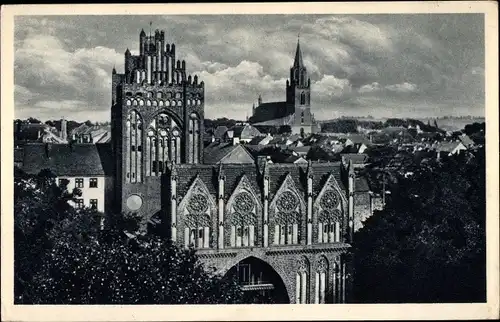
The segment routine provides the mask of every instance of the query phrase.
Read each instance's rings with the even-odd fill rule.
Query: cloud
[[[398,113],[418,114],[420,110],[457,114],[458,106],[467,113],[484,113],[484,21],[482,15],[311,15],[137,16],[95,16],[37,16],[15,17],[15,93],[16,115],[20,110],[27,115],[44,115],[48,117],[59,112],[50,106],[62,106],[64,113],[75,111],[80,117],[109,119],[111,70],[114,64],[120,74],[123,70],[125,48],[137,53],[139,31],[153,21],[153,27],[166,30],[167,42],[176,44],[178,59],[185,60],[188,73],[198,75],[205,83],[206,115],[210,117],[230,116],[242,119],[260,93],[266,101],[285,101],[285,86],[293,60],[299,31],[303,57],[312,82],[311,97],[316,116],[331,115],[333,110],[338,115]],[[443,107],[439,111],[434,106]]]
[[[419,90],[418,89],[416,85],[411,83],[405,82],[401,84],[388,85],[384,87],[390,91],[391,91],[403,93],[415,92]]]
[[[381,87],[379,83],[377,82],[372,82],[374,83],[364,85],[359,88],[358,92],[361,93],[365,93],[376,92],[381,90]]]
[[[324,75],[322,79],[314,83],[310,86],[314,86],[314,95],[318,97],[321,100],[326,101],[333,98],[337,98],[351,93],[352,88],[349,80],[345,79],[339,79],[332,75]]]

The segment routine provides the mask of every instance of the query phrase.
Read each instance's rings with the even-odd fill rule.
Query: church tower
[[[144,215],[153,213],[161,209],[161,178],[171,163],[182,163],[197,164],[203,162],[203,142],[202,138],[204,114],[204,82],[198,82],[198,76],[187,75],[185,61],[176,60],[176,45],[165,43],[165,32],[157,30],[148,34],[143,30],[139,33],[139,55],[132,55],[128,48],[125,53],[124,73],[120,74],[113,70],[112,75],[112,94],[111,125],[115,170],[116,212],[131,212]]]
[[[287,80],[286,91],[286,96],[287,114],[294,114],[294,119],[291,127],[307,127],[307,131],[309,130],[313,122],[310,105],[310,79],[303,61],[300,45],[300,40],[298,40],[296,50],[294,62],[290,70],[290,81]]]

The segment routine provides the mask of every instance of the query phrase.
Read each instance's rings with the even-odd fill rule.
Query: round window
[[[141,208],[143,200],[142,199],[139,195],[133,194],[127,198],[127,206],[130,210],[135,211]]]

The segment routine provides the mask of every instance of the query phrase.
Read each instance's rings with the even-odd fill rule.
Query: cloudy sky
[[[340,116],[417,117],[456,115],[484,116],[484,22],[482,14],[427,14],[401,15],[325,15],[125,16],[17,16],[15,22],[15,116],[22,118],[33,116],[44,120],[65,117],[69,119],[101,121],[110,119],[111,73],[114,64],[119,73],[123,71],[125,50],[129,48],[133,53],[138,51],[139,33],[142,27],[149,33],[149,22],[156,28],[165,30],[167,41],[176,44],[177,59],[185,59],[189,74],[197,74],[205,82],[206,116],[210,118],[227,117],[242,119],[251,114],[251,107],[260,93],[265,101],[285,101],[285,84],[294,55],[299,32],[304,60],[312,82],[311,104],[317,119],[327,119]]]

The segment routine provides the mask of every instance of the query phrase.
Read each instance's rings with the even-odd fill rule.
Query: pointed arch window
[[[333,303],[345,303],[345,262],[340,258],[333,263],[332,281],[333,299]]]
[[[126,128],[126,133],[125,137],[126,143],[126,152],[125,165],[127,170],[126,181],[131,183],[142,182],[142,158],[143,160],[142,151],[142,119],[140,115],[137,111],[133,110],[127,115]]]
[[[230,247],[251,247],[255,246],[256,234],[257,218],[255,212],[255,208],[256,204],[254,199],[250,193],[246,191],[243,191],[234,197],[232,208],[232,214],[229,216],[230,220],[230,230],[229,234],[230,238]]]
[[[301,92],[300,97],[300,103],[301,105],[305,105],[305,93],[303,92]]]
[[[304,83],[305,74],[304,71],[301,71],[300,74],[300,84],[303,85]]]
[[[275,226],[274,233],[274,245],[299,244],[300,213],[297,209],[299,205],[299,200],[296,194],[290,191],[284,191],[279,197],[276,202]]]
[[[335,191],[331,190],[326,190],[322,197],[320,201],[321,211],[319,212],[318,223],[318,243],[332,243],[341,241],[341,229],[342,213],[338,208],[340,200],[339,196]]]
[[[131,100],[129,99],[126,100],[126,105],[129,106],[131,105]]]
[[[322,304],[326,302],[326,286],[328,285],[327,280],[328,265],[328,261],[326,257],[322,256],[319,261],[317,266],[317,270],[315,274],[315,304]]]
[[[133,107],[134,106],[137,106],[137,100],[134,99],[132,102]]]
[[[161,99],[159,102],[159,106],[162,107],[164,106],[164,103]]]
[[[147,99],[149,100],[146,100],[146,106],[151,106],[151,100]]]
[[[184,239],[185,247],[204,248],[210,248],[210,212],[208,198],[204,195],[200,193],[195,193],[190,199],[187,206],[188,214],[186,217],[185,224]]]
[[[158,99],[162,99],[163,95],[163,93],[161,92],[157,92],[156,95],[157,100]]]
[[[306,304],[308,301],[308,297],[309,275],[309,262],[306,257],[300,257],[298,268],[296,275],[296,304]]]
[[[158,176],[165,172],[170,162],[180,163],[180,131],[178,125],[175,120],[165,113],[158,113],[150,124],[147,131],[146,146],[146,176]]]
[[[188,133],[189,144],[188,148],[189,154],[189,161],[192,163],[199,163],[199,157],[200,127],[200,119],[196,113],[192,113],[190,116],[188,128],[189,134]]]
[[[167,107],[171,105],[169,100],[166,100],[165,102],[165,106],[167,106]]]

